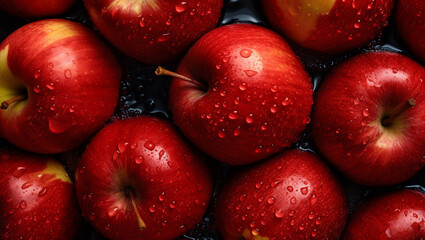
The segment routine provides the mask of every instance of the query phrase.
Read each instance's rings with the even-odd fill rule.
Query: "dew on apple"
[[[72,74],[70,70],[68,69],[67,68],[64,72],[64,76],[68,79],[70,79],[72,76]]]
[[[187,2],[184,1],[179,4],[175,6],[175,10],[177,13],[181,13],[185,11],[186,11],[187,7]]]

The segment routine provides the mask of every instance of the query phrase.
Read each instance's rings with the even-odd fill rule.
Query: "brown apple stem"
[[[163,76],[168,76],[178,78],[193,84],[203,89],[207,89],[207,87],[203,84],[190,78],[185,76],[168,70],[163,68],[160,66],[159,65],[155,71],[155,74],[158,76],[165,75]]]
[[[383,126],[387,126],[391,125],[391,124],[398,116],[406,111],[412,107],[415,106],[416,102],[413,98],[409,98],[407,102],[403,105],[403,107],[396,112],[396,113],[391,116],[390,116],[387,118],[382,119],[382,124]]]
[[[12,98],[8,100],[2,102],[1,105],[1,109],[4,110],[8,109],[9,105],[15,102],[18,102],[25,99],[26,97],[23,95],[19,95],[19,96]]]
[[[129,193],[132,205],[133,206],[136,217],[136,218],[140,231],[144,230],[147,227],[140,215],[138,211],[134,197],[134,195],[132,191],[129,192]]]

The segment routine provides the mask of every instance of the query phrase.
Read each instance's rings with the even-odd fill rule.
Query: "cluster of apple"
[[[398,189],[366,201],[351,214],[342,180],[365,186],[384,187],[400,184],[416,175],[425,165],[425,0],[264,0],[255,4],[266,18],[271,29],[245,22],[215,27],[229,4],[248,2],[229,0],[182,1],[84,0],[85,8],[98,33],[76,22],[58,18],[31,21],[8,36],[0,45],[0,137],[5,140],[0,147],[0,239],[77,239],[82,216],[95,230],[108,239],[134,239],[167,240],[177,239],[199,224],[209,205],[214,211],[214,227],[225,240],[335,239],[425,239],[425,194],[418,189]],[[168,106],[173,121],[145,115],[123,118],[112,115],[117,112],[123,72],[121,62],[117,60],[118,51],[148,66],[180,62],[174,72],[158,66],[155,73],[169,80]],[[76,2],[44,0],[0,0],[0,10],[29,20],[62,15]],[[292,47],[320,56],[356,55],[334,65],[316,91],[302,61],[294,52]],[[375,39],[387,24],[391,15],[397,27],[397,34],[421,63],[396,51],[358,51]],[[83,151],[75,159],[77,167],[67,172],[54,154],[75,153],[77,148]],[[223,183],[217,184],[210,166],[221,162],[221,168],[230,172]],[[310,152],[295,148],[303,136],[309,137],[315,145]]]

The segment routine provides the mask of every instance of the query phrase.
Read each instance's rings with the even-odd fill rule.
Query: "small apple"
[[[281,154],[252,166],[240,172],[227,181],[219,194],[217,205],[216,223],[225,240],[238,240],[242,239],[253,240],[295,239],[338,239],[345,225],[348,210],[345,193],[332,173],[318,157],[311,153],[294,150],[287,150]]]
[[[0,0],[0,10],[12,15],[17,16],[23,18],[43,18],[60,15],[66,12],[75,2],[75,0]]]
[[[173,78],[169,92],[169,107],[173,115],[174,122],[183,132],[187,138],[205,152],[214,158],[232,165],[251,163],[272,155],[296,141],[308,122],[312,103],[312,84],[300,61],[285,41],[277,34],[263,27],[247,24],[235,24],[220,27],[208,33],[198,40],[185,56],[177,69],[178,77]],[[167,74],[159,69],[157,74]]]
[[[190,0],[186,1],[176,0],[161,1],[157,0],[138,1],[128,0],[85,0],[86,7],[93,22],[102,34],[116,47],[126,54],[144,63],[151,64],[158,64],[167,62],[175,59],[180,55],[197,39],[205,33],[215,27],[220,17],[223,1],[221,0],[208,0],[198,1]]]
[[[119,88],[121,77],[121,68],[111,52],[99,38],[88,29],[79,24],[70,21],[58,19],[50,19],[30,23],[17,30],[5,39],[0,45],[0,101],[1,105],[0,116],[0,137],[5,138],[15,145],[26,150],[39,153],[57,153],[72,149],[81,144],[103,125],[112,114],[118,100]]]
[[[334,54],[343,52],[364,45],[377,36],[382,27],[386,25],[394,4],[394,0],[358,0],[354,1],[338,0],[328,0],[324,1],[312,0],[261,0],[264,13],[267,18],[270,25],[303,47],[316,51],[328,54]]]
[[[408,179],[422,169],[425,164],[425,87],[424,83],[425,75],[425,69],[414,61],[402,55],[389,52],[371,52],[358,55],[347,60],[334,68],[318,89],[316,101],[312,115],[312,137],[320,153],[350,179],[361,184],[379,186],[396,184]]]
[[[420,192],[408,189],[402,189],[391,193],[383,195],[374,199],[367,201],[358,208],[351,217],[343,235],[343,240],[362,240],[364,239],[373,240],[394,239],[392,240],[425,239],[425,194]]]
[[[401,37],[407,45],[420,60],[425,64],[425,1],[419,0],[403,0],[398,2],[395,13],[397,29]]]
[[[194,148],[185,141],[171,124],[164,121],[150,117],[138,117],[119,121],[108,125],[97,134],[88,145],[78,165],[76,175],[76,182],[77,196],[84,216],[101,234],[110,239],[138,239],[161,240],[175,239],[189,230],[201,219],[205,211],[212,193],[212,180],[203,158]]]
[[[0,239],[55,239],[72,240],[76,237],[81,218],[81,214],[77,204],[74,190],[74,186],[62,165],[51,157],[21,152],[11,149],[1,148],[0,154]]]

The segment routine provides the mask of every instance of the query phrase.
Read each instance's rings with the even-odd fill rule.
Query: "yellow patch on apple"
[[[332,9],[334,5],[336,0],[282,0],[278,2],[279,6],[282,10],[284,19],[287,23],[288,29],[291,35],[295,40],[300,41],[304,41],[311,33],[311,31],[315,29],[316,24],[319,17],[324,15],[328,15]]]
[[[8,65],[8,61],[7,61],[9,49],[9,45],[7,45],[2,49],[0,51],[0,103],[10,99],[16,97],[21,94],[22,90],[26,88],[25,87],[20,79],[12,73]],[[13,109],[13,111],[19,111],[23,108],[25,100],[20,102],[16,103],[14,107],[9,109]],[[5,111],[4,109],[0,111]]]
[[[143,8],[147,7],[151,7],[153,9],[158,9],[158,6],[155,0],[135,0],[131,1],[127,0],[115,0],[106,8],[110,11],[114,11],[116,9],[122,9],[122,11],[130,12],[137,16],[141,13]]]
[[[49,160],[47,164],[47,167],[42,171],[36,174],[39,175],[45,175],[43,174],[49,175],[53,175],[54,177],[54,179],[58,179],[63,181],[64,182],[72,183],[72,182],[69,177],[64,168],[59,162],[53,160]]]
[[[75,23],[67,21],[63,21],[57,22],[52,21],[45,25],[43,30],[47,33],[47,35],[43,41],[44,45],[40,48],[43,48],[61,39],[78,35],[79,29],[81,28],[77,28],[75,27]]]
[[[271,240],[267,237],[263,237],[255,232],[254,233],[251,231],[247,229],[246,228],[242,234],[245,239],[260,240]]]

